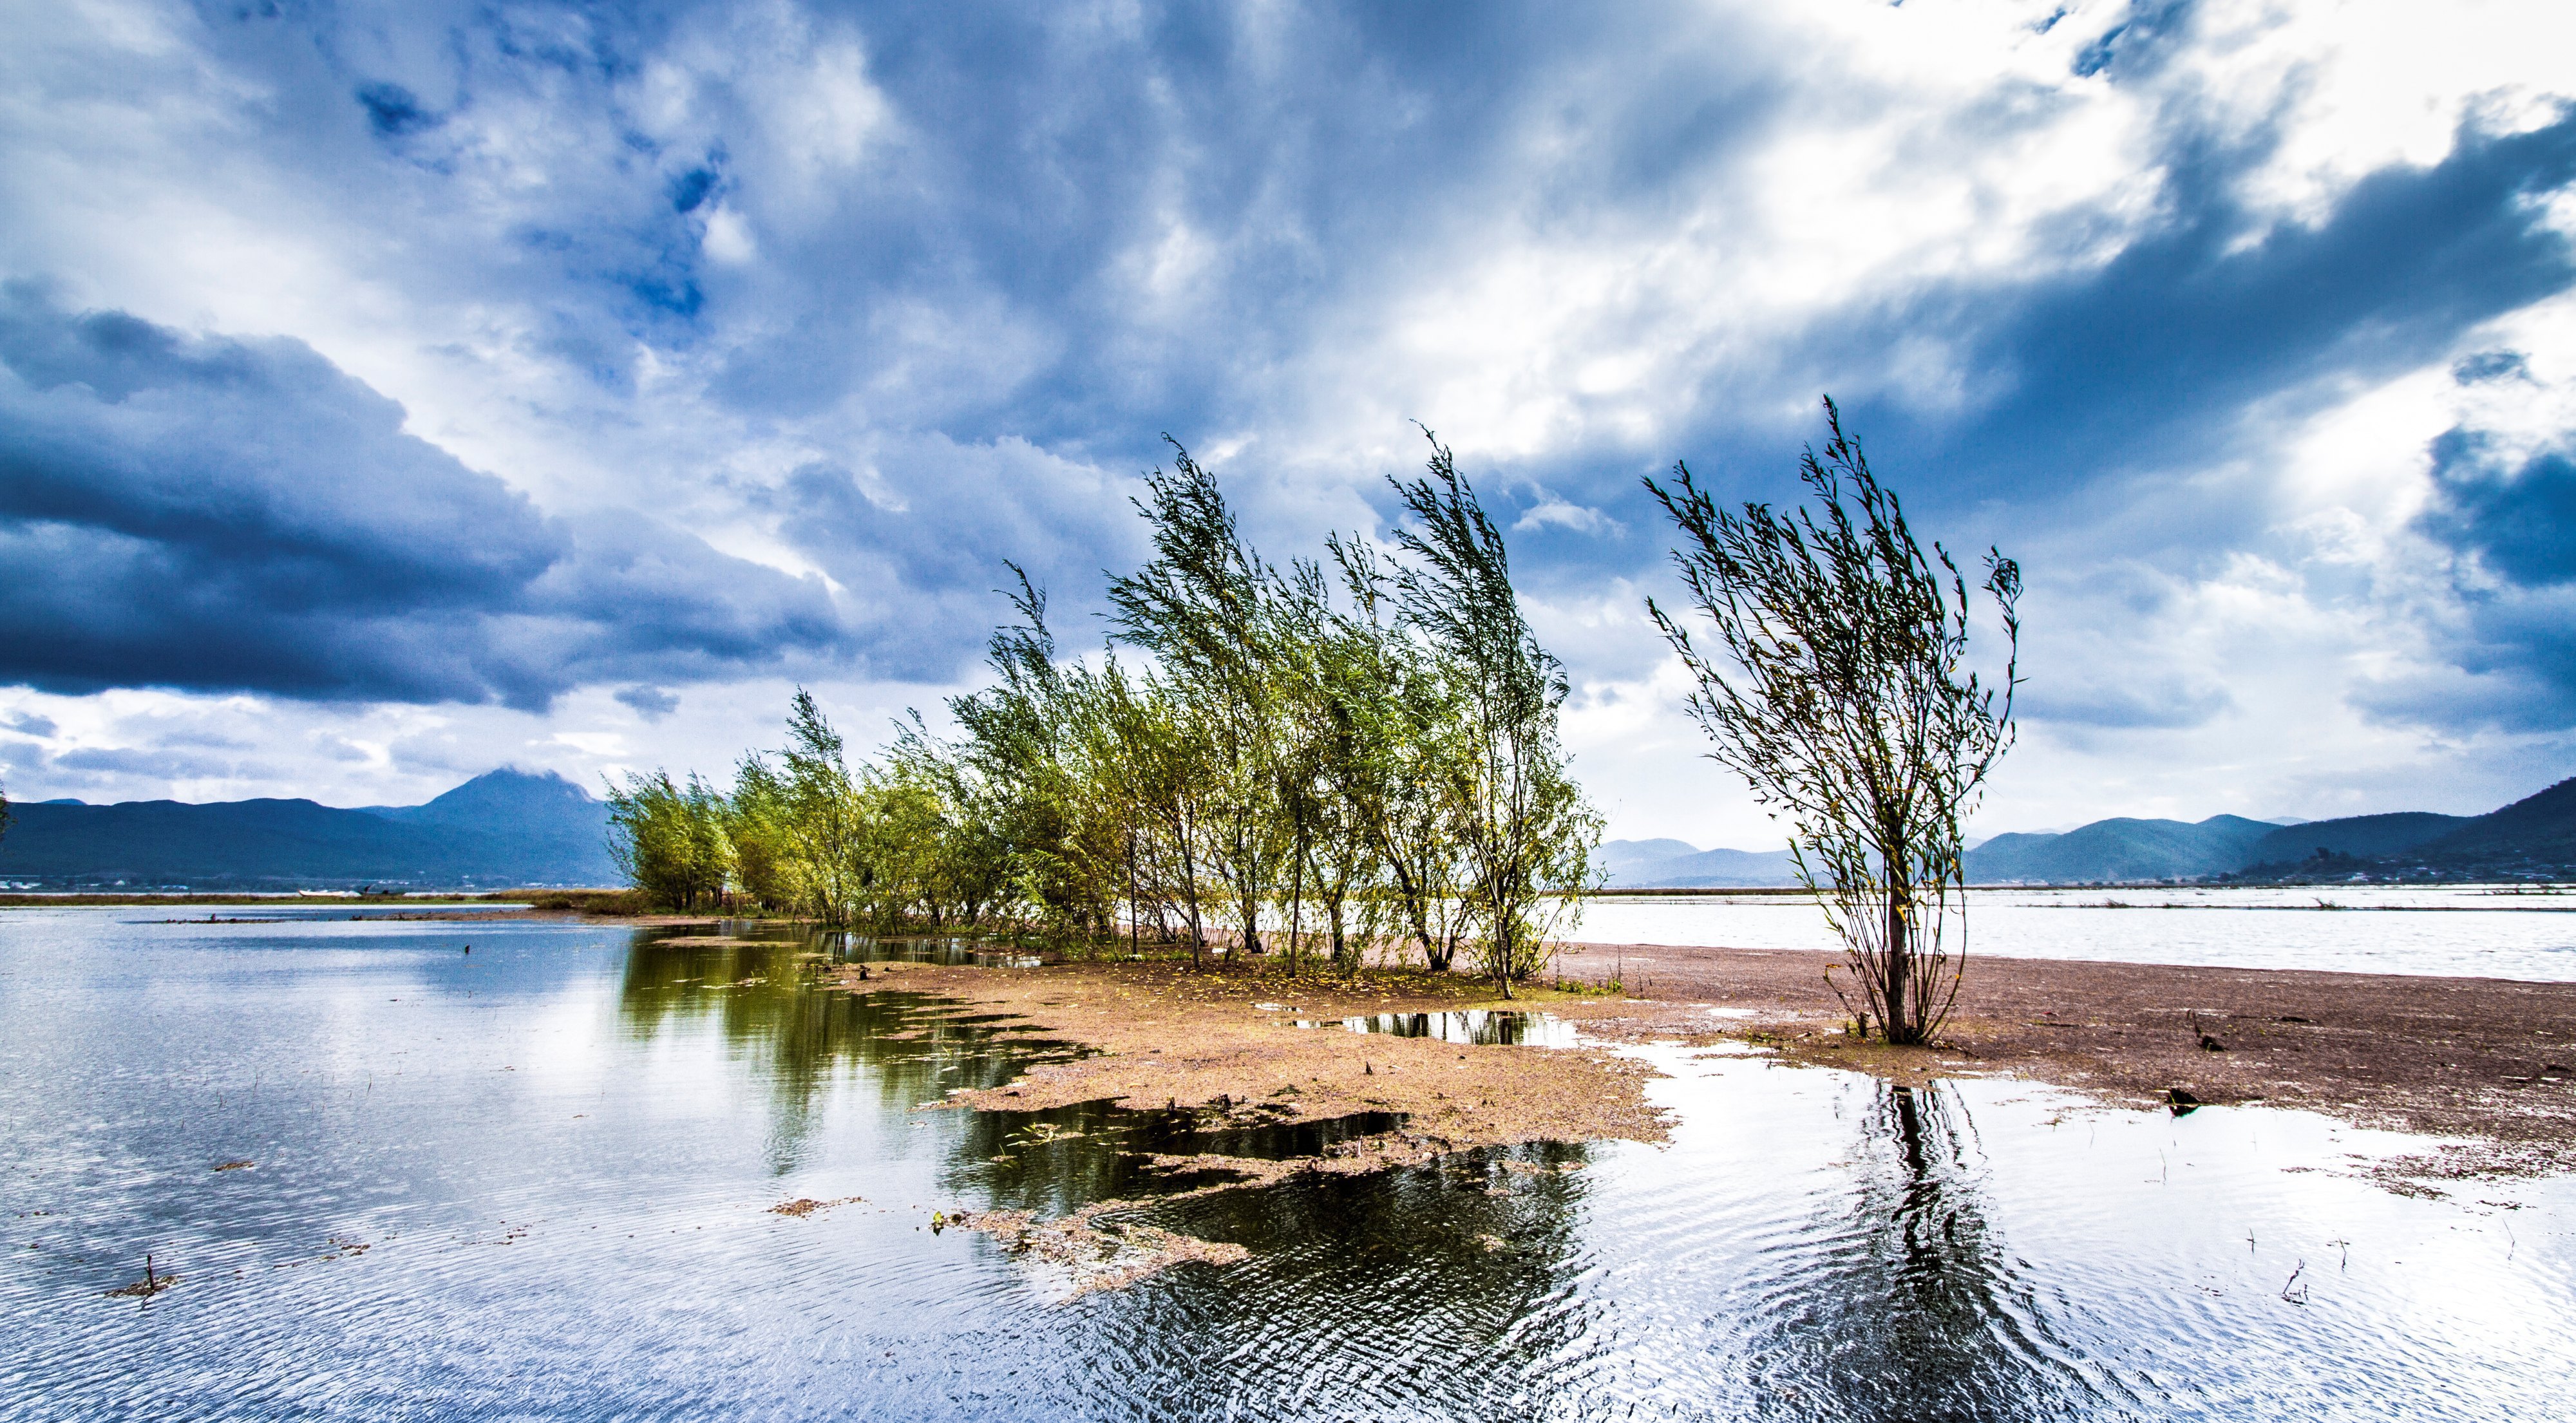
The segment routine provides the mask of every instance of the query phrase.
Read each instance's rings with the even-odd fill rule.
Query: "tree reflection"
[[[2071,1362],[2019,1260],[2011,1255],[1988,1222],[1981,1189],[1985,1171],[1966,1106],[1936,1086],[1909,1086],[1878,1082],[1851,1162],[1857,1191],[1788,1258],[1773,1263],[1798,1303],[1767,1326],[1750,1351],[1760,1391],[1795,1415],[1922,1420],[2026,1419],[2087,1416],[2107,1403],[2102,1377]]]
[[[629,951],[620,992],[620,1015],[629,1035],[639,1041],[712,1024],[745,1069],[765,1085],[773,1114],[768,1146],[773,1171],[784,1175],[802,1162],[824,1092],[843,1082],[871,1091],[879,1111],[905,1112],[954,1088],[1000,1086],[1043,1052],[1033,1045],[1016,1052],[995,1051],[1000,1015],[963,1014],[948,1000],[903,991],[857,994],[818,990],[816,971],[830,956],[808,936],[795,930],[759,938],[639,930]]]

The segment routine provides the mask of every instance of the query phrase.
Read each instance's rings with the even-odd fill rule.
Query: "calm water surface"
[[[2009,889],[1968,892],[1971,954],[2142,963],[2576,981],[2576,892],[2485,887],[2407,887],[2361,885],[2327,888]],[[1705,894],[1588,900],[1574,939],[1594,945],[1707,945],[1740,948],[1837,949],[1814,904],[1795,895]]]
[[[931,1212],[1013,1205],[1048,1211],[1159,1189],[1121,1149],[1172,1144],[1187,1122],[1091,1107],[1038,1115],[916,1109],[1065,1049],[921,995],[859,998],[811,989],[801,946],[657,944],[658,934],[550,923],[153,923],[144,911],[0,914],[0,1416],[15,1418],[1538,1418],[1543,1419],[2574,1418],[2576,1193],[2567,1182],[2470,1186],[2448,1201],[2399,1198],[2348,1173],[2398,1143],[2295,1113],[2207,1108],[2188,1117],[2082,1109],[2063,1095],[1995,1082],[1913,1092],[1752,1056],[1653,1049],[1674,1143],[1462,1155],[1433,1168],[1144,1204],[1133,1219],[1250,1248],[1238,1266],[1184,1265],[1125,1290],[1078,1296],[976,1234],[929,1229]],[[181,1282],[146,1303],[106,1292],[140,1276],[146,1250]],[[1246,1154],[1309,1145],[1251,1134],[1217,1144]],[[769,1209],[797,1198],[844,1202],[798,1219]]]

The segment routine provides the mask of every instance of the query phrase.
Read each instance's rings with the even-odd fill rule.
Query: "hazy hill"
[[[2416,849],[2416,853],[2453,865],[2562,867],[2576,862],[2576,779],[2571,779],[2467,822]]]
[[[1606,841],[1601,847],[1601,860],[1609,870],[1608,884],[1615,888],[1678,888],[1769,887],[1795,884],[1786,851],[1752,852],[1720,848],[1703,851],[1679,840],[1658,839],[1642,841]]]
[[[421,888],[535,884],[611,884],[618,878],[604,846],[606,808],[578,786],[553,773],[533,774],[507,768],[482,775],[419,807],[333,808],[307,800],[264,799],[206,804],[154,801],[97,806],[55,802],[13,806],[16,822],[0,842],[0,880],[37,881],[52,889],[74,885],[189,886],[196,888],[308,888],[377,883]]]
[[[2369,858],[2393,855],[2415,848],[2469,822],[2469,818],[2426,812],[2400,812],[2303,823],[2275,830],[2253,844],[2246,865],[2293,863],[2314,857],[2320,850],[2330,855]]]
[[[2222,874],[2242,867],[2252,846],[2280,829],[2276,824],[2221,814],[2197,823],[2157,819],[2118,818],[2098,821],[2061,834],[2003,834],[1967,853],[1964,868],[1969,883],[2057,883],[2161,880]]]
[[[2576,877],[2576,778],[2483,815],[2469,818],[2412,813],[2318,822],[2266,839],[2245,875],[2259,879],[2318,877],[2427,875],[2452,879],[2562,879]]]

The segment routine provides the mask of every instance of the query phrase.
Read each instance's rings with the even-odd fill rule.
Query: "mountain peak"
[[[597,803],[583,787],[553,771],[533,772],[512,766],[505,766],[479,775],[417,807],[412,818],[431,823],[484,822],[589,813]]]

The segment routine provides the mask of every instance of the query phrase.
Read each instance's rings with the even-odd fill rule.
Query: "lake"
[[[1967,947],[1973,954],[2204,966],[2510,978],[2531,981],[2576,982],[2576,892],[2524,886],[2415,887],[2355,885],[2317,888],[2216,887],[1969,890]],[[1833,950],[1821,912],[1801,895],[1712,892],[1708,894],[1591,898],[1571,939],[1581,943]]]
[[[1909,1419],[2565,1418],[2576,1359],[2576,1185],[2473,1182],[2447,1199],[2405,1198],[2356,1178],[2359,1165],[2417,1143],[2262,1107],[2169,1114],[2089,1108],[2068,1094],[1987,1080],[1914,1092],[1742,1051],[1639,1050],[1671,1075],[1652,1091],[1677,1117],[1670,1145],[1531,1146],[1361,1178],[1315,1178],[1166,1202],[1126,1149],[1189,1127],[1160,1113],[923,1111],[953,1087],[1004,1082],[1031,1060],[1070,1051],[923,995],[848,996],[815,987],[804,944],[667,944],[657,932],[554,922],[349,922],[347,909],[240,912],[270,923],[170,924],[159,910],[39,910],[0,914],[1,1414],[12,1418]],[[1055,1213],[1111,1194],[1144,1199],[1127,1217],[1248,1251],[1092,1294],[932,1214],[1010,1206]],[[143,1277],[145,1253],[179,1282],[144,1299],[109,1293]]]

